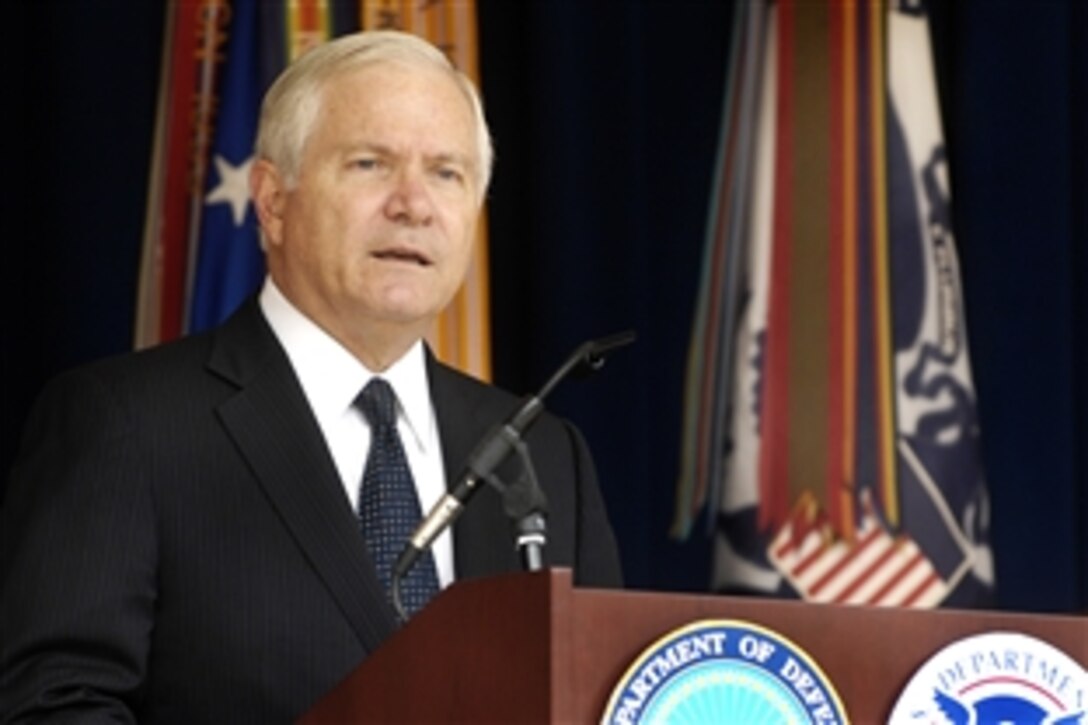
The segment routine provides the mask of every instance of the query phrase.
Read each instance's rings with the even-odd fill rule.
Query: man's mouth
[[[377,250],[371,255],[380,260],[389,261],[402,262],[426,267],[432,264],[431,260],[425,255],[417,250],[406,248],[392,248]]]

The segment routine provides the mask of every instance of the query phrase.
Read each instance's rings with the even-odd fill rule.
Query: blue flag
[[[264,89],[261,84],[258,5],[257,0],[240,0],[233,5],[226,62],[218,95],[221,104],[215,126],[197,245],[195,272],[190,286],[187,330],[194,331],[206,329],[222,321],[248,296],[256,290],[264,274],[264,261],[259,242],[257,222],[249,198],[248,175],[252,160],[259,106]]]

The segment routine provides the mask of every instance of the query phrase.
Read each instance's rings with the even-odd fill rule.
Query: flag
[[[323,40],[363,28],[394,28],[421,35],[445,51],[453,63],[478,83],[475,3],[471,0],[443,0],[426,3],[384,0],[180,0],[168,6],[137,305],[135,346],[142,347],[217,325],[258,289],[265,273],[256,217],[249,199],[248,184],[261,97],[279,72],[291,61]],[[484,380],[491,377],[486,225],[481,219],[466,283],[427,337],[439,358]]]
[[[920,2],[858,2],[782,0],[736,4],[720,143],[700,286],[689,349],[674,537],[687,538],[702,510],[714,539],[713,589],[790,596],[812,601],[906,606],[977,605],[991,602],[994,584],[987,492],[979,455],[979,433],[950,208],[949,170],[940,124],[927,16]]]

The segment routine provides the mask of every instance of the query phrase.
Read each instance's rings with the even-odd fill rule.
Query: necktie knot
[[[384,428],[395,428],[396,412],[396,396],[390,384],[384,379],[375,377],[366,385],[357,398],[357,403],[371,427],[376,430]]]

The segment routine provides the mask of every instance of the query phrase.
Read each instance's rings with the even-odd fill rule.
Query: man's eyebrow
[[[403,155],[393,147],[383,142],[375,141],[360,140],[347,142],[342,145],[342,149],[347,153],[366,151],[395,157]],[[424,153],[423,157],[427,162],[454,163],[469,166],[473,166],[474,160],[471,154],[447,151],[441,151],[432,153]]]
[[[378,142],[363,140],[357,141],[348,141],[341,146],[345,153],[356,153],[362,151],[373,152],[384,155],[391,155],[394,153],[392,148],[385,144]]]
[[[424,157],[431,163],[451,163],[471,169],[474,165],[472,156],[466,154],[450,152],[439,152],[441,153],[431,154]]]

